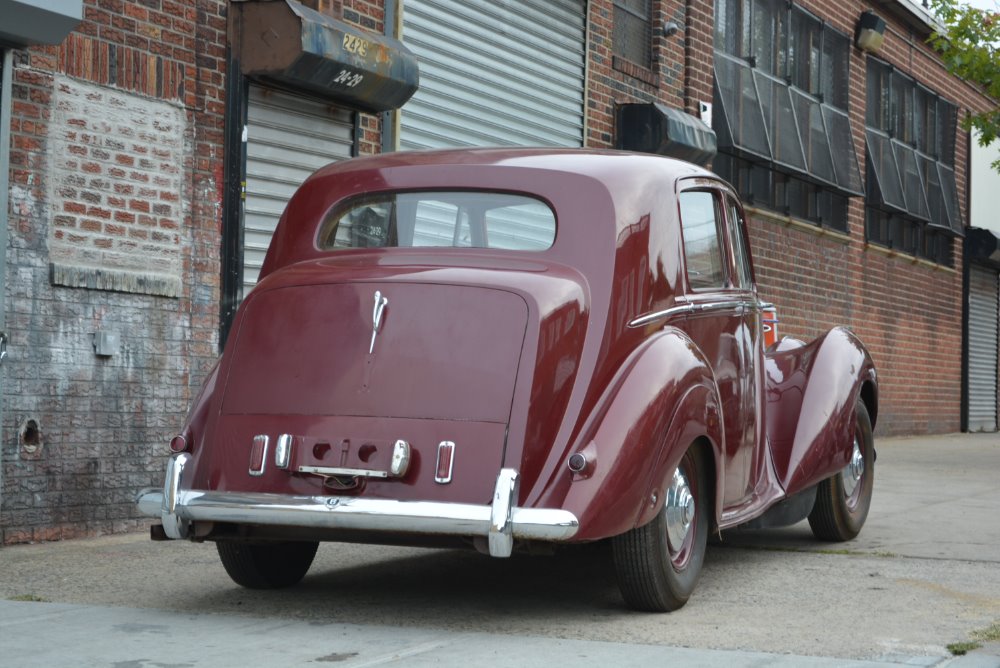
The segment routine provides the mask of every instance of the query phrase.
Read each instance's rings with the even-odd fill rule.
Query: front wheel
[[[318,542],[312,541],[250,543],[241,541],[219,540],[216,545],[222,564],[233,581],[241,586],[252,589],[271,589],[287,587],[299,583],[310,567],[318,547]]]
[[[866,520],[872,499],[874,476],[874,443],[870,418],[864,403],[858,399],[851,460],[845,468],[819,484],[815,504],[808,518],[810,526],[815,536],[822,540],[837,542],[847,541],[857,536]]]
[[[692,446],[684,455],[668,483],[664,505],[653,521],[612,539],[612,553],[620,590],[626,603],[634,609],[653,612],[669,612],[680,608],[686,603],[699,578],[706,550],[710,508],[706,470],[704,456],[698,446]]]

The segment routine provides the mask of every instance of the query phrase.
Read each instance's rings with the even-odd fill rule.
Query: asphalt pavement
[[[464,551],[324,544],[303,584],[283,591],[261,592],[240,589],[228,580],[211,545],[151,542],[143,534],[0,548],[0,665],[7,666],[294,666],[334,663],[345,666],[607,666],[913,666],[1000,667],[1000,435],[990,434],[878,440],[875,495],[868,523],[859,538],[841,545],[816,542],[805,523],[781,530],[728,533],[708,553],[701,582],[685,609],[666,615],[638,614],[623,607],[608,567],[608,551],[601,546],[499,560]],[[970,652],[958,657],[951,652],[964,644]]]

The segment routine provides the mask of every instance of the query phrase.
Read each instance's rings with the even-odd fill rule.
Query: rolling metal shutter
[[[997,431],[998,369],[998,323],[1000,319],[1000,292],[998,288],[998,272],[972,264],[970,271],[969,302],[968,417],[968,431]]]
[[[255,285],[270,241],[286,203],[299,185],[318,168],[335,161],[351,157],[354,144],[354,120],[352,112],[321,101],[251,85],[248,100],[246,139],[246,195],[244,215],[243,296]]]
[[[418,58],[420,69],[420,88],[401,111],[400,149],[440,148],[464,146],[579,146],[583,145],[585,58],[585,0],[405,0],[402,39]]]

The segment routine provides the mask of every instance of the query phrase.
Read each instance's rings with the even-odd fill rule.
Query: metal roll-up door
[[[998,273],[994,270],[971,265],[970,270],[969,297],[968,416],[968,431],[997,431],[998,349],[998,323],[1000,319],[1000,292],[998,288]]]
[[[246,192],[244,216],[243,295],[256,283],[262,263],[279,218],[288,200],[300,184],[317,169],[332,162],[351,157],[354,147],[354,113],[325,102],[251,85],[247,107]]]
[[[462,146],[579,146],[583,145],[585,58],[585,0],[513,0],[501,3],[494,0],[407,0],[403,5],[403,41],[417,56],[420,68],[420,88],[402,109],[399,146],[403,149],[438,148]]]

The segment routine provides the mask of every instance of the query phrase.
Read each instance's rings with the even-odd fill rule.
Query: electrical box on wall
[[[699,104],[699,116],[704,123],[710,127],[712,126],[712,103],[701,101]]]
[[[112,356],[116,354],[120,351],[121,343],[119,332],[104,331],[94,332],[94,339],[93,343],[96,356]]]

